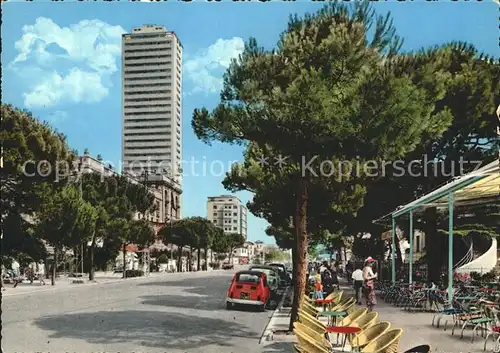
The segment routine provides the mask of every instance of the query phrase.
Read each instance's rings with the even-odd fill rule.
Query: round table
[[[329,333],[334,333],[341,334],[345,335],[342,346],[342,350],[343,352],[346,344],[347,338],[350,335],[358,333],[361,331],[361,328],[356,326],[330,326],[332,327],[327,327],[326,332]]]

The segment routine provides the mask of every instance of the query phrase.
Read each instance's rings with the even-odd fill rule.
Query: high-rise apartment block
[[[134,174],[139,178],[147,169],[149,174],[159,174],[167,176],[181,186],[181,148],[182,144],[181,91],[182,46],[175,33],[161,26],[151,25],[146,25],[122,36],[122,153],[123,173]]]
[[[247,209],[236,196],[229,195],[220,195],[222,196],[208,197],[207,204],[207,219],[214,223],[218,227],[222,229],[227,233],[240,233],[246,240],[247,236]]]

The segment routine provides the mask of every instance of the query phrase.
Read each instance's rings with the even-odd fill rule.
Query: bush
[[[211,264],[210,262],[210,267],[212,267],[212,269],[216,269],[214,270],[220,269],[220,263],[218,262],[212,262]]]
[[[127,278],[136,277],[140,277],[144,276],[144,271],[140,270],[126,270],[125,273],[125,277]]]

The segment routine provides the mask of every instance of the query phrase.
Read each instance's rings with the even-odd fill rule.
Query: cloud
[[[33,25],[25,25],[22,30],[24,35],[14,43],[18,53],[10,66],[14,69],[19,76],[23,76],[23,71],[39,69],[40,74],[35,76],[35,81],[29,91],[24,94],[24,103],[27,108],[52,107],[62,103],[92,103],[100,101],[108,95],[110,81],[105,79],[118,70],[117,61],[121,54],[121,35],[126,31],[120,26],[113,26],[99,20],[84,20],[66,27],[61,27],[48,18],[38,17]]]
[[[228,68],[233,58],[237,58],[244,50],[244,42],[242,38],[234,37],[231,39],[223,39],[219,38],[216,42],[200,52],[197,56],[192,59],[186,60],[183,66],[186,76],[195,87],[191,93],[205,92],[206,93],[215,93],[221,90],[223,81],[222,76],[223,72]]]

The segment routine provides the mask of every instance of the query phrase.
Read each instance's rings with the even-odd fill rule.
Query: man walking
[[[359,266],[356,266],[356,270],[353,272],[351,277],[353,281],[353,285],[354,287],[356,299],[357,304],[361,304],[361,290],[363,286],[363,280],[364,282],[363,276],[363,272]]]

